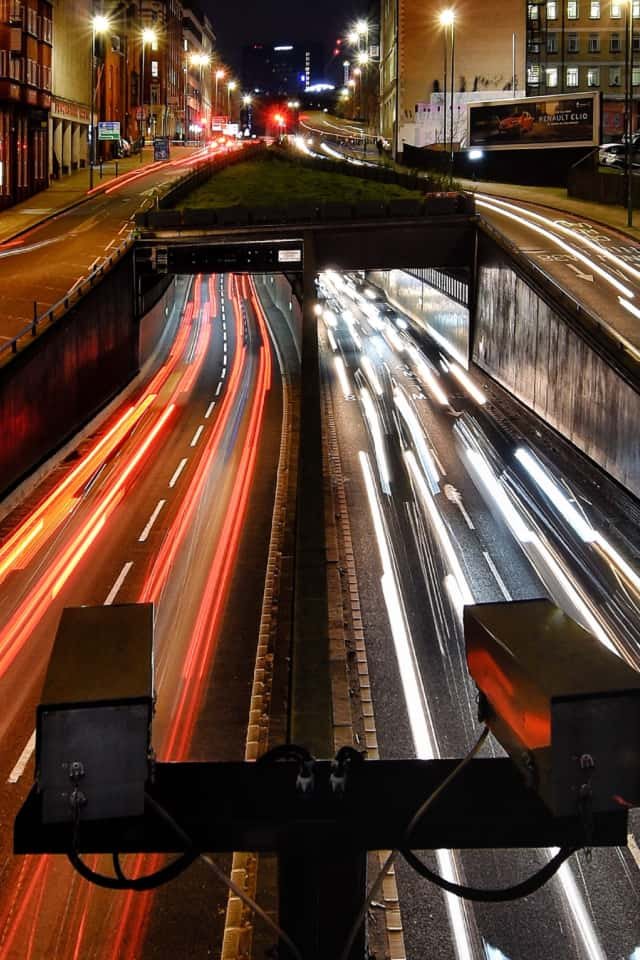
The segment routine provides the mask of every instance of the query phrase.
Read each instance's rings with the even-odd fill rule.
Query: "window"
[[[609,67],[609,85],[612,87],[619,87],[621,84],[621,69],[619,66]]]
[[[570,20],[578,19],[579,15],[578,0],[568,0],[567,5],[567,18]]]
[[[547,33],[547,53],[557,53],[558,49],[557,34],[555,33]]]
[[[577,33],[567,33],[567,53],[575,53],[579,52],[579,37]]]
[[[620,34],[616,33],[612,33],[610,36],[610,52],[620,52],[621,48],[621,41]]]
[[[633,0],[632,5],[632,18],[640,18],[640,0]]]
[[[548,0],[546,7],[547,20],[556,20],[558,17],[558,9],[557,0]]]
[[[600,19],[601,13],[600,4],[600,0],[591,0],[590,5],[590,10],[589,15],[590,19]]]
[[[527,82],[529,86],[538,86],[540,82],[540,65],[533,64],[528,66],[527,71]]]
[[[558,86],[558,67],[552,67],[550,68],[546,68],[545,72],[546,76],[546,84],[547,88],[554,88]]]
[[[151,50],[155,52],[158,50],[158,40],[157,35],[154,31],[154,35],[151,44]]]
[[[612,19],[621,19],[622,13],[622,4],[618,2],[612,2],[610,9],[610,15]]]
[[[634,66],[632,70],[632,86],[640,86],[640,67],[636,67]]]
[[[598,87],[600,83],[600,70],[598,67],[594,67],[587,70],[587,87]]]
[[[151,60],[151,78],[158,78],[159,74],[159,64],[157,60]]]
[[[566,73],[566,87],[577,87],[579,84],[579,67],[568,67]]]
[[[640,51],[640,35],[636,34],[633,34],[632,44],[632,48],[634,52]]]
[[[599,34],[590,34],[588,38],[588,51],[591,53],[596,53],[600,51],[600,38]]]
[[[160,101],[160,88],[158,84],[150,84],[150,103],[153,107],[159,105]]]
[[[527,10],[528,19],[531,21],[535,21],[539,20],[539,9],[538,5],[534,3],[529,3]]]

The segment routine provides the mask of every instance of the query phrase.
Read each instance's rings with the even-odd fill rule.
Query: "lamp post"
[[[358,119],[362,118],[361,117],[362,109],[362,72],[360,68],[356,67],[353,71],[354,78],[357,84],[358,94]],[[354,92],[355,95],[355,89]]]
[[[224,70],[218,69],[215,73],[215,110],[216,116],[219,116],[218,86],[219,80],[223,79],[225,75]]]
[[[190,61],[191,65],[199,67],[199,86],[198,90],[200,106],[200,126],[202,126],[204,121],[205,126],[211,126],[207,121],[206,112],[203,105],[203,67],[209,64],[210,58],[208,55],[200,53],[196,53],[191,55]]]
[[[141,69],[140,92],[140,98],[142,117],[142,122],[146,127],[145,87],[145,48],[147,43],[152,44],[156,41],[156,34],[154,30],[150,28],[144,28],[141,35]],[[142,162],[142,148],[146,134],[145,128],[143,127],[141,133],[140,162]]]
[[[440,14],[440,22],[444,29],[445,51],[445,62],[444,69],[445,81],[444,94],[445,98],[444,109],[445,120],[444,127],[444,145],[446,151],[446,85],[447,63],[446,38],[446,28],[450,26],[451,62],[450,118],[449,129],[450,144],[449,155],[449,179],[453,179],[453,142],[454,132],[453,125],[454,103],[455,71],[455,14],[453,10],[447,9]]]
[[[626,62],[625,81],[625,101],[626,167],[626,188],[627,226],[633,227],[633,189],[632,172],[633,98],[633,0],[627,0],[625,5],[626,17],[626,33],[625,56]]]
[[[227,94],[228,104],[227,102],[228,110],[227,116],[228,118],[228,122],[230,121],[231,113],[231,93],[236,87],[235,81],[229,81],[227,84]]]
[[[96,87],[97,83],[96,74],[96,57],[95,44],[97,34],[103,33],[107,31],[109,27],[109,22],[107,17],[103,15],[95,15],[91,21],[91,62],[90,81],[91,85],[90,94],[90,128],[91,134],[89,162],[89,189],[93,189],[93,169],[96,162],[96,137],[97,125],[95,121],[96,97]]]

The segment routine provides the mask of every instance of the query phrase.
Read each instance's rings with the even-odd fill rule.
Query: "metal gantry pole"
[[[454,64],[455,54],[455,21],[453,19],[451,25],[451,81],[450,104],[450,145],[449,168],[449,180],[453,181],[453,175],[454,149],[453,145],[454,139],[454,112],[455,68]]]
[[[447,74],[448,68],[447,45],[447,32],[445,27],[443,31],[444,51],[444,64],[443,75],[444,79],[443,86],[443,149],[446,155],[447,145]]]
[[[632,139],[633,80],[633,0],[626,0],[626,64],[625,115],[626,149],[626,169],[627,173],[626,186],[627,226],[633,227],[633,205],[632,152],[633,148]]]
[[[96,35],[95,24],[92,20],[91,58],[90,56],[90,80],[91,86],[90,95],[90,139],[89,162],[89,190],[93,189],[93,169],[95,161],[95,127],[94,123],[95,103],[95,37]]]

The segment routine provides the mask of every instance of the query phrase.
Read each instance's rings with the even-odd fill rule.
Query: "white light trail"
[[[487,401],[486,397],[464,370],[455,363],[449,364],[449,371],[458,381],[472,398],[480,405],[484,405]]]
[[[367,356],[363,356],[361,360],[362,366],[369,381],[375,393],[379,396],[383,396],[383,389],[379,379],[373,367],[371,360]]]
[[[343,360],[341,357],[335,357],[334,360],[336,371],[344,397],[347,399],[354,395],[351,389]]]
[[[330,328],[327,332],[328,339],[331,346],[333,353],[337,352],[337,344],[333,334]]]
[[[516,458],[523,466],[536,483],[554,505],[563,517],[585,543],[592,543],[596,537],[596,531],[588,524],[584,518],[534,458],[529,451],[524,448],[518,448],[515,454]]]
[[[479,206],[488,208],[499,214],[516,222],[541,235],[582,263],[621,293],[628,298],[634,297],[633,291],[626,286],[606,270],[598,265],[589,257],[565,242],[548,230],[541,227],[527,219],[505,209],[477,198],[476,201]]]
[[[444,406],[449,404],[448,398],[443,390],[440,386],[435,376],[419,352],[415,347],[409,347],[408,352],[415,365],[419,376],[427,390],[435,401]]]
[[[425,435],[418,418],[411,406],[406,396],[399,388],[395,388],[393,392],[394,402],[408,429],[419,459],[433,494],[439,492],[439,476],[437,468],[428,448]]]
[[[373,440],[375,458],[378,466],[382,489],[387,495],[391,495],[390,482],[390,475],[386,453],[384,438],[380,419],[370,394],[366,388],[361,388],[360,394],[365,416],[368,422]]]

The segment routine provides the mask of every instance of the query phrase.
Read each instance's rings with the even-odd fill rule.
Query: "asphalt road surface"
[[[508,425],[509,401],[501,391],[474,371],[470,380],[413,331],[407,319],[383,305],[381,294],[362,282],[331,273],[323,282],[327,311],[321,324],[323,370],[333,402],[354,547],[381,757],[463,756],[477,737],[476,692],[466,670],[460,612],[465,603],[550,596],[633,663],[640,663],[637,611],[640,583],[621,573],[630,546],[622,533],[609,527],[611,490],[600,488],[601,507],[581,460],[559,452],[560,469],[549,455],[545,432],[511,405],[512,425]],[[590,864],[577,855],[540,892],[510,904],[470,904],[438,891],[400,864],[397,868],[407,956],[412,960],[424,957],[529,960],[547,957],[599,960],[632,957],[640,940],[638,909],[640,878],[636,836],[627,850],[595,850]],[[440,872],[480,887],[505,887],[527,877],[549,859],[550,851],[440,853],[424,858]],[[525,450],[563,492],[581,518],[612,537],[605,560],[592,543],[581,541],[513,454]],[[484,752],[500,750],[493,740]],[[536,548],[522,532],[530,531]]]
[[[33,781],[34,719],[46,664],[61,610],[66,606],[151,601],[155,607],[155,678],[158,700],[152,733],[159,760],[243,759],[281,429],[281,388],[262,311],[254,308],[248,279],[210,276],[180,282],[188,293],[171,352],[151,379],[49,476],[41,489],[3,521],[0,574],[0,693],[4,706],[0,723],[0,813],[4,828],[0,836],[0,958],[92,958],[212,956],[220,949],[226,893],[200,863],[155,895],[107,891],[84,883],[62,857],[14,857],[11,852],[13,818]],[[125,872],[151,872],[158,858],[125,857]],[[87,857],[90,867],[111,873],[109,858]]]

